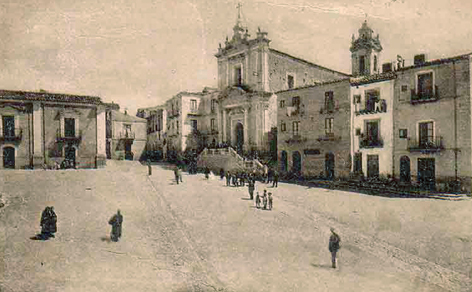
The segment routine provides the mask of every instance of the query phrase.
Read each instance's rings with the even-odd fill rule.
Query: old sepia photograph
[[[93,292],[110,291],[217,292],[303,292],[307,291],[398,292],[472,292],[472,0],[5,0],[0,0],[0,292]]]

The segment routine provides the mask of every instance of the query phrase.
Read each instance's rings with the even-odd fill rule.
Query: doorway
[[[12,147],[4,147],[3,150],[3,167],[9,169],[14,169],[15,167],[15,149]]]
[[[301,174],[301,156],[300,152],[296,151],[292,153],[292,161],[293,165],[292,167],[293,173],[297,174]]]
[[[331,152],[330,152],[325,155],[325,172],[326,178],[330,180],[334,179],[335,175],[335,155]]]
[[[418,181],[422,188],[429,190],[435,190],[435,159],[433,158],[418,158]]]
[[[239,154],[240,153],[241,153],[243,149],[244,141],[244,128],[242,124],[238,122],[235,127],[236,148]]]

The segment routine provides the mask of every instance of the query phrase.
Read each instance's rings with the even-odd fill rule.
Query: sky
[[[205,87],[217,87],[217,60],[215,56],[219,42],[223,44],[227,35],[230,39],[237,16],[238,0],[0,0],[0,89],[34,91],[45,90],[51,92],[99,96],[106,102],[115,102],[132,114],[139,108],[159,105],[181,91],[199,92]],[[381,62],[394,61],[399,54],[410,64],[415,54],[425,53],[428,59],[444,58],[472,52],[472,1],[468,0],[253,0],[241,0],[243,23],[254,38],[258,27],[268,32],[271,47],[292,55],[341,72],[351,73],[350,54],[349,50],[352,34],[357,35],[362,22],[367,19],[369,25],[379,37],[383,47]]]

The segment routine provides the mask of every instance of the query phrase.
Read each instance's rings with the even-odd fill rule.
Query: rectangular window
[[[217,100],[213,99],[211,101],[211,111],[213,114],[216,110],[216,101]]]
[[[300,121],[294,121],[293,124],[293,134],[294,136],[298,136],[299,134]]]
[[[287,84],[289,89],[295,88],[294,87],[294,76],[292,75],[287,75]]]
[[[361,75],[365,74],[366,69],[365,66],[365,58],[364,56],[360,56],[359,59],[359,71]]]
[[[401,88],[402,93],[403,92],[407,92],[408,90],[408,86],[406,85],[402,85]]]
[[[356,128],[355,132],[356,136],[360,136],[361,134],[361,129],[360,128]]]
[[[3,121],[3,133],[4,137],[14,137],[15,135],[15,121],[13,116],[4,116],[2,117]]]
[[[197,111],[197,100],[193,99],[191,100],[190,101],[190,110],[193,112]]]
[[[299,108],[300,104],[300,97],[298,96],[294,97],[292,99],[292,107],[294,107]]]
[[[419,142],[420,146],[425,147],[429,146],[430,145],[434,142],[434,126],[433,122],[422,122],[424,123],[419,123]]]
[[[334,100],[333,92],[331,91],[327,91],[329,92],[325,92],[325,110],[327,110],[329,112],[333,112],[335,107]]]
[[[216,131],[216,121],[215,119],[211,119],[211,131],[214,132]]]
[[[418,86],[417,91],[418,96],[427,98],[432,97],[433,97],[433,72],[429,72],[429,73],[422,74],[418,74],[417,77],[417,82]]]
[[[234,72],[234,84],[237,86],[241,86],[242,84],[242,71],[241,67],[235,67]]]
[[[334,118],[326,118],[325,121],[325,134],[328,135],[335,133],[333,131]]]
[[[75,119],[73,118],[65,118],[64,120],[64,124],[65,126],[64,131],[65,137],[75,137]]]
[[[399,138],[403,138],[404,139],[408,138],[408,133],[407,129],[399,129]]]
[[[355,104],[361,103],[361,95],[354,95],[353,97],[354,101],[354,105]]]
[[[191,125],[192,131],[197,131],[198,129],[198,127],[197,120],[191,120]]]
[[[285,106],[285,100],[281,100],[280,103],[280,108],[284,108]]]
[[[286,130],[286,126],[285,122],[281,122],[281,132],[285,132]]]
[[[378,90],[369,90],[365,92],[365,109],[370,112],[371,111],[375,111],[375,107],[377,102],[379,102],[380,98],[380,91]]]
[[[176,121],[176,133],[179,134],[179,121]]]

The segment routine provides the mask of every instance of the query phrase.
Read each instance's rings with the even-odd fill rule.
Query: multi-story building
[[[126,111],[124,114],[117,110],[111,110],[107,116],[110,119],[108,123],[110,126],[109,130],[110,152],[110,158],[113,159],[139,160],[144,158],[147,136],[147,120],[139,117],[128,115]]]
[[[345,79],[277,92],[278,102],[278,154],[279,168],[282,174],[289,172],[304,177],[320,177],[332,179],[338,176],[348,176],[350,171],[350,110],[349,79]]]
[[[74,167],[81,168],[99,167],[106,164],[105,106],[99,97],[49,93],[44,91],[40,92],[7,91],[3,89],[0,93],[0,114],[2,118],[0,133],[0,142],[2,161],[0,168],[27,168],[49,166],[68,160]]]
[[[321,82],[336,80],[349,75],[335,71],[292,56],[283,52],[270,48],[267,33],[259,30],[255,38],[251,39],[247,29],[242,24],[239,16],[233,30],[233,37],[225,42],[224,46],[220,46],[216,55],[218,62],[218,87],[219,91],[217,107],[218,142],[228,143],[239,150],[249,151],[253,150],[265,152],[270,150],[271,141],[269,140],[271,129],[277,126],[277,98],[274,92],[315,84]]]
[[[167,121],[166,138],[164,150],[168,158],[172,159],[186,151],[194,151],[198,152],[208,145],[212,144],[216,144],[218,131],[215,125],[216,117],[216,99],[217,91],[210,88],[206,88],[201,92],[196,93],[186,92],[182,92],[167,101],[165,105],[167,112]]]
[[[148,108],[138,109],[137,116],[141,118],[145,118],[147,121],[147,131],[146,154],[146,158],[153,160],[160,160],[164,158],[164,150],[166,134],[167,111],[164,104],[160,106],[157,106]]]
[[[394,129],[394,173],[401,181],[417,183],[427,188],[433,188],[459,180],[464,188],[470,190],[470,181],[472,176],[471,149],[471,97],[472,79],[471,64],[471,54],[426,62],[424,54],[415,56],[413,65],[397,69],[395,84]]]

